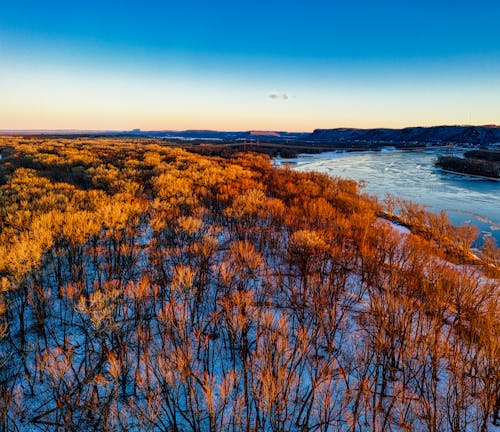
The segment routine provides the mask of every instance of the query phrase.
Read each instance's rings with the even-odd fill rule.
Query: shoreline
[[[473,190],[477,188],[495,192],[499,183],[485,182],[491,179],[487,177],[467,178],[464,173],[459,176],[445,175],[446,170],[434,166],[433,162],[438,156],[447,152],[439,149],[427,148],[417,152],[391,148],[386,148],[382,153],[370,151],[352,153],[352,152],[337,151],[314,155],[304,154],[297,159],[279,158],[273,158],[272,162],[274,166],[282,167],[289,164],[292,170],[318,170],[323,173],[321,167],[327,167],[362,164],[359,166],[369,162],[362,162],[364,155],[378,168],[390,165],[394,161],[402,159],[413,166],[420,164],[420,159],[425,160],[425,171],[414,172],[414,175],[432,178],[444,184],[452,184],[459,181],[465,189]],[[496,229],[498,217],[492,217],[498,213],[483,209],[491,207],[491,203],[481,209],[486,212],[480,219],[470,213],[464,214],[464,210],[474,210],[466,206],[447,202],[436,202],[437,197],[425,198],[425,191],[421,197],[416,199],[414,195],[406,195],[407,199],[432,207],[432,212],[437,213],[441,210],[446,211],[457,226],[463,223],[468,219],[472,219],[471,223],[479,228],[480,234],[477,245],[482,243],[482,237],[486,234],[493,236],[500,243],[499,231]],[[349,175],[349,171],[336,171],[337,175],[341,175],[345,178],[362,178],[362,172],[358,172],[355,167],[353,175]],[[369,193],[383,199],[386,192],[383,186],[374,188]],[[382,175],[389,175],[397,177],[403,175],[398,168],[396,174],[390,171]],[[460,153],[467,148],[455,148],[455,155]],[[488,215],[490,219],[496,219],[489,222],[484,220]],[[432,188],[428,182],[424,187]],[[424,184],[419,184],[418,190],[424,186]],[[448,174],[459,174],[451,171]],[[392,184],[393,180],[385,180]],[[495,230],[490,226],[495,225]],[[334,174],[334,170],[328,173]],[[459,211],[455,211],[457,205]],[[374,179],[375,182],[382,181]],[[347,162],[342,162],[344,158]]]
[[[272,156],[270,160],[284,163],[297,164],[301,158],[319,159],[318,156],[332,153],[332,158],[340,158],[361,155],[369,153],[386,155],[409,152],[407,153],[423,151],[436,151],[445,150],[446,148],[441,146],[431,147],[416,147],[406,148],[391,146],[387,146],[375,149],[371,148],[361,149],[336,149],[321,151],[314,153],[298,153],[292,157]],[[469,147],[457,147],[453,149],[458,152],[468,151]]]
[[[496,177],[492,177],[479,175],[475,174],[471,174],[463,172],[450,170],[440,167],[435,167],[439,170],[448,173],[477,178],[495,181],[500,182],[500,178]]]

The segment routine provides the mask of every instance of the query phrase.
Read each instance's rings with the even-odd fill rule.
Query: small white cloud
[[[268,98],[269,98],[273,100],[287,100],[291,98],[291,97],[289,94],[285,93],[276,92],[272,92],[268,94]]]

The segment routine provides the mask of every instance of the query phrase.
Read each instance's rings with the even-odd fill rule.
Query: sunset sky
[[[20,0],[0,3],[0,129],[204,129],[238,130],[261,129],[308,131],[318,128],[349,127],[399,127],[415,125],[500,123],[500,1],[492,0],[463,1],[424,0],[416,2],[386,0],[330,1],[272,0],[236,1],[127,1],[89,1]]]

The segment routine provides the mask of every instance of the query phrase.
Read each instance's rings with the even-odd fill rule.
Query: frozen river
[[[500,245],[500,181],[449,173],[434,167],[434,162],[438,155],[447,154],[448,150],[429,150],[409,151],[383,150],[379,152],[331,152],[314,155],[301,155],[296,159],[275,159],[275,164],[279,165],[288,162],[296,169],[302,171],[317,171],[365,182],[365,191],[383,198],[388,193],[428,206],[428,209],[434,211],[445,210],[454,224],[469,223],[477,225],[484,234],[493,235]]]

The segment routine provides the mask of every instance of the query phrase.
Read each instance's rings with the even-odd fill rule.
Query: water
[[[277,165],[288,162],[299,171],[317,171],[365,182],[365,191],[382,198],[388,193],[425,205],[432,211],[445,210],[453,224],[471,223],[477,225],[481,231],[481,235],[493,235],[500,245],[500,181],[444,172],[433,165],[438,155],[448,154],[447,150],[398,151],[386,149],[380,152],[331,152],[314,155],[301,155],[296,159],[275,159]]]

